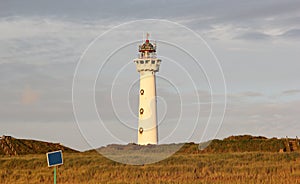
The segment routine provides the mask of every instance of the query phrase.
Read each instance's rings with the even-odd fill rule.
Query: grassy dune
[[[95,152],[88,152],[84,153],[64,153],[64,165],[58,167],[58,183],[129,183],[223,183],[276,183],[280,184],[285,183],[300,183],[300,152],[284,153],[256,152],[238,153],[190,153],[180,152],[165,160],[154,164],[139,166],[135,166],[120,164],[107,159]],[[17,183],[53,183],[53,169],[47,167],[46,158],[45,154],[39,154],[37,155],[28,155],[12,157],[4,156],[0,156],[0,183],[6,184]]]

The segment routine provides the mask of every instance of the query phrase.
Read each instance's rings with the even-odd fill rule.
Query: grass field
[[[235,183],[276,183],[280,184],[289,183],[289,184],[300,183],[300,152],[284,153],[252,152],[240,153],[188,153],[180,152],[167,159],[157,163],[148,165],[138,166],[127,165],[114,162],[109,160],[95,152],[87,152],[85,153],[64,153],[64,165],[58,167],[57,183],[68,183],[72,184],[83,183],[177,183]],[[46,154],[40,154],[36,155],[27,155],[12,157],[4,156],[0,156],[0,183],[6,184],[17,183],[53,183],[53,168],[47,168]]]

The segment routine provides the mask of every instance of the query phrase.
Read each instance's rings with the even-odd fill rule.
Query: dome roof
[[[139,52],[146,52],[144,51],[152,52],[156,52],[156,48],[150,43],[148,39],[147,39],[144,44],[139,47]]]

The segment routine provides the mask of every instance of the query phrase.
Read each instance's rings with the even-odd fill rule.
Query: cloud
[[[259,92],[249,91],[245,91],[247,92],[242,92],[237,94],[237,96],[244,97],[258,97],[263,96],[263,94]]]
[[[217,1],[168,0],[154,3],[150,0],[138,1],[98,1],[92,0],[88,2],[74,1],[47,1],[30,0],[25,2],[10,0],[0,6],[0,89],[1,93],[0,100],[2,104],[0,108],[1,127],[18,122],[20,123],[11,129],[16,135],[24,130],[19,129],[24,121],[30,126],[35,122],[35,133],[46,129],[44,125],[50,122],[58,122],[54,125],[66,122],[74,122],[72,111],[71,92],[73,74],[79,57],[88,44],[97,36],[115,25],[132,20],[148,18],[166,19],[181,23],[201,34],[210,41],[220,60],[227,81],[229,92],[228,98],[229,102],[224,126],[226,130],[224,136],[247,131],[254,133],[261,133],[266,132],[270,135],[280,135],[295,131],[294,127],[298,126],[299,112],[299,102],[295,99],[290,99],[287,95],[298,94],[300,90],[291,88],[298,84],[299,74],[299,67],[298,56],[299,44],[291,39],[300,37],[299,13],[300,1],[250,1],[244,2],[236,0],[224,3]],[[188,113],[194,110],[197,105],[195,101],[196,93],[200,99],[202,117],[208,117],[211,106],[211,95],[199,77],[199,89],[204,89],[191,94],[183,90],[180,94],[184,96],[184,109]],[[175,118],[179,113],[174,99],[178,98],[178,94],[166,90],[166,84],[162,83],[158,88],[158,94],[163,97],[170,109],[167,113],[168,118]],[[99,84],[97,89],[101,92],[96,94],[100,110],[108,120],[114,115],[107,104],[111,104],[111,95],[100,91],[110,88],[109,84]],[[120,112],[124,119],[128,118],[130,107],[135,116],[138,111],[138,103],[137,94],[130,95],[130,103],[128,108],[127,97],[120,91],[115,94],[118,98],[125,98],[125,103],[119,103]],[[213,93],[214,101],[213,107],[217,108],[222,101],[224,94]],[[282,91],[283,97],[275,100],[267,98]],[[272,44],[277,39],[281,41],[287,39],[288,44]],[[181,77],[170,65],[168,72]],[[187,64],[186,60],[182,60],[183,65]],[[25,136],[31,135],[31,129]],[[75,144],[75,138],[69,142]],[[225,48],[233,48],[230,52]],[[111,68],[107,72],[112,75]],[[162,66],[167,66],[167,60]],[[187,82],[181,78],[183,84]],[[41,128],[36,128],[42,123]],[[43,134],[38,137],[43,139]]]
[[[300,101],[290,101],[288,102],[258,102],[236,103],[229,103],[226,112],[226,117],[223,123],[222,128],[219,134],[225,136],[232,133],[239,134],[249,133],[255,135],[263,135],[279,137],[290,136],[294,136],[299,135],[298,129],[300,128],[298,121],[300,117],[300,114],[298,106],[300,105]]]
[[[245,33],[235,37],[235,39],[253,40],[266,40],[271,38],[271,36],[263,33],[257,32],[247,32],[249,33]]]
[[[300,29],[291,29],[287,31],[281,35],[279,36],[286,38],[293,38],[291,39],[296,38],[300,38]]]
[[[240,103],[251,102],[255,101],[259,99],[263,99],[265,96],[264,94],[260,92],[250,91],[246,91],[242,92],[230,94],[227,95],[229,103]]]
[[[83,51],[94,38],[105,30],[106,30],[109,25],[102,22],[95,22],[92,24],[87,24],[80,22],[74,22],[65,20],[49,18],[50,17],[12,17],[10,18],[0,18],[0,31],[1,29],[0,40],[2,43],[0,46],[0,63],[25,63],[39,65],[58,63],[65,63],[76,62]]]
[[[287,90],[282,92],[283,95],[290,95],[299,94],[300,92],[300,90],[296,89],[290,89],[292,90]]]
[[[168,0],[154,3],[148,0],[120,1],[100,1],[92,0],[87,2],[75,1],[72,3],[66,0],[60,1],[42,2],[35,0],[31,0],[24,2],[12,0],[0,7],[0,17],[3,17],[10,22],[10,17],[34,17],[37,15],[41,17],[53,17],[51,18],[59,17],[60,20],[85,23],[92,23],[100,20],[105,21],[106,25],[110,24],[112,25],[126,22],[131,20],[155,18],[158,19],[167,19],[182,23],[191,28],[204,34],[215,31],[215,28],[225,25],[229,25],[235,28],[226,34],[231,34],[230,38],[253,39],[266,39],[268,36],[267,31],[277,29],[282,31],[286,30],[295,29],[295,30],[281,37],[292,35],[297,36],[296,30],[299,29],[299,11],[300,3],[296,1],[282,1],[278,0],[270,1],[258,1],[244,2],[236,0],[224,3],[216,0],[208,1],[198,1],[186,0],[182,1],[176,0]],[[224,30],[217,38],[216,35],[208,35],[208,37],[219,39],[225,39],[224,36],[227,30]],[[28,27],[23,27],[18,30],[23,30],[25,34],[33,34],[37,31],[28,32]],[[245,33],[239,31],[246,28],[249,32]],[[42,23],[37,26],[44,26]],[[233,7],[239,7],[238,9]],[[47,27],[51,27],[51,24]]]
[[[38,92],[33,90],[28,86],[24,89],[24,90],[22,94],[21,101],[22,104],[25,105],[30,105],[35,103],[39,100],[39,96]]]

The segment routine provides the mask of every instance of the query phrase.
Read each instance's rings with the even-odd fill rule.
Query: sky
[[[137,48],[143,38],[143,33],[150,31],[150,39],[157,39],[158,55],[163,60],[157,75],[158,113],[160,121],[159,136],[165,143],[189,141],[200,142],[205,131],[205,122],[210,122],[207,130],[212,132],[204,139],[223,138],[233,135],[247,134],[271,137],[299,136],[300,102],[300,62],[300,2],[275,0],[249,1],[234,0],[228,1],[218,1],[166,0],[158,2],[145,0],[121,1],[98,1],[94,0],[84,1],[74,0],[46,1],[36,0],[20,1],[12,0],[8,1],[0,0],[0,134],[60,143],[79,150],[84,150],[113,143],[136,142],[136,136],[138,104],[138,74],[132,61],[137,55]],[[104,60],[108,51],[118,49],[105,64]],[[196,57],[199,65],[194,65],[191,55]],[[101,120],[97,119],[94,112],[96,108]],[[200,97],[201,109],[196,99]],[[120,43],[127,44],[120,49]],[[214,113],[210,113],[213,106]],[[226,106],[224,118],[223,110]],[[193,34],[200,35],[201,39]],[[189,55],[183,51],[188,50]],[[196,119],[199,112],[200,118]],[[94,98],[95,104],[91,103]]]

